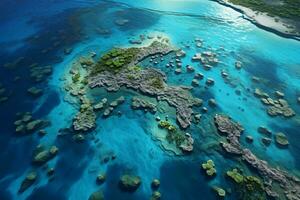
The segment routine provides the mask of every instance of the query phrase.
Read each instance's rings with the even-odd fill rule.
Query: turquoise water
[[[300,109],[297,99],[300,95],[300,42],[280,37],[260,29],[242,18],[239,13],[210,1],[201,0],[195,1],[166,0],[120,1],[57,1],[41,2],[32,0],[25,3],[9,2],[0,3],[1,16],[0,35],[0,62],[2,66],[19,58],[24,57],[14,68],[10,69],[4,67],[0,69],[1,82],[7,90],[8,101],[0,104],[1,133],[0,144],[0,199],[88,199],[89,195],[100,188],[104,193],[105,199],[150,199],[152,193],[151,182],[154,178],[159,178],[161,182],[160,191],[163,199],[218,199],[210,186],[219,186],[225,188],[232,188],[231,184],[223,175],[226,171],[241,164],[233,158],[227,157],[215,149],[221,137],[212,129],[211,120],[215,113],[226,113],[244,126],[245,131],[241,139],[242,144],[253,151],[260,158],[266,160],[273,166],[278,166],[296,175],[300,169],[299,145]],[[130,109],[130,97],[136,94],[132,91],[122,91],[122,94],[108,94],[103,91],[93,95],[95,99],[106,97],[113,99],[121,95],[125,96],[126,102],[118,108],[124,114],[120,117],[116,115],[106,119],[97,118],[97,127],[83,143],[75,143],[70,135],[58,136],[60,129],[71,127],[73,117],[78,109],[78,105],[70,103],[64,100],[66,94],[62,79],[68,72],[74,59],[95,51],[99,56],[113,47],[130,47],[129,40],[138,38],[140,34],[168,37],[174,46],[182,48],[188,54],[183,60],[183,66],[190,64],[195,67],[196,72],[201,72],[206,76],[200,83],[201,87],[193,89],[193,95],[204,100],[204,104],[210,111],[202,117],[200,125],[194,125],[189,129],[195,140],[195,148],[192,154],[184,156],[175,156],[163,150],[159,141],[154,139],[153,133],[161,131],[157,126],[153,115]],[[259,99],[253,97],[252,92],[256,86],[271,94],[277,90],[284,92],[291,107],[297,113],[292,119],[274,118],[269,117]],[[15,112],[31,111],[36,118],[42,118],[51,121],[51,126],[44,128],[48,134],[42,137],[37,134],[18,136],[14,133]],[[48,181],[45,168],[35,166],[31,163],[33,151],[38,144],[59,146],[59,154],[46,165],[55,168],[54,180]],[[48,80],[38,84],[44,91],[42,96],[36,99],[28,96],[26,90],[36,84],[29,79],[29,67],[34,62],[42,66],[51,65],[54,71]],[[274,132],[285,132],[290,142],[289,148],[285,149],[278,148],[274,142],[267,148],[261,142],[261,135],[257,131],[257,127],[264,125]],[[207,72],[200,64],[191,62],[191,58],[196,52],[211,50],[217,51],[220,62],[215,68]],[[134,193],[122,192],[118,187],[119,177],[124,173],[133,173],[142,177],[142,186]],[[161,65],[156,66],[167,73],[169,84],[190,86],[194,74],[183,72],[180,76]],[[34,169],[38,172],[38,181],[23,193],[18,195],[19,187],[26,174]],[[214,159],[218,173],[214,179],[208,179],[199,166],[208,159]],[[226,84],[221,76],[221,70],[226,70],[235,80],[235,87]],[[106,173],[107,179],[101,186],[96,184],[96,178],[99,173]],[[203,88],[207,77],[215,79],[215,85],[208,89]],[[120,18],[129,19],[129,23],[124,26],[118,26],[113,22]],[[216,98],[217,108],[207,107],[207,99]],[[256,84],[251,81],[253,75],[264,79],[264,83]],[[235,70],[235,60],[243,61],[243,69]],[[244,138],[248,135],[254,136],[254,144],[247,144]],[[203,48],[196,48],[195,38],[203,39]],[[110,35],[100,35],[97,28],[109,29]],[[106,162],[102,161],[109,155],[116,155],[117,159]],[[70,54],[64,55],[64,48],[73,48]],[[225,198],[238,199],[234,193]],[[235,93],[236,88],[241,90],[241,96]],[[15,76],[21,76],[20,81],[14,81]],[[175,122],[175,115],[170,116],[170,120]],[[245,168],[246,173],[252,173],[251,169]],[[141,46],[148,44],[146,40]],[[47,48],[47,53],[42,52]]]

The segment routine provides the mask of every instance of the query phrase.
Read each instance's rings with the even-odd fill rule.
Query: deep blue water
[[[213,115],[220,112],[226,113],[245,127],[245,132],[241,139],[242,144],[249,148],[262,159],[266,160],[273,166],[277,166],[299,175],[300,165],[300,107],[296,100],[300,95],[300,42],[279,37],[256,27],[242,18],[239,13],[206,0],[183,1],[167,0],[151,0],[136,1],[132,0],[102,1],[85,0],[61,1],[57,0],[47,1],[5,1],[0,1],[0,82],[6,90],[4,94],[9,99],[0,105],[0,200],[26,199],[31,200],[40,199],[76,200],[87,199],[92,192],[101,189],[106,199],[150,199],[152,191],[150,186],[152,179],[159,178],[161,182],[160,191],[164,200],[217,199],[216,195],[210,186],[219,186],[227,189],[233,187],[224,176],[225,171],[241,164],[236,159],[225,155],[218,147],[220,137],[212,127],[211,122]],[[97,118],[97,127],[91,134],[101,142],[89,138],[85,143],[75,143],[70,135],[57,136],[60,130],[71,126],[73,117],[79,107],[64,101],[65,93],[61,79],[68,71],[73,60],[92,51],[100,55],[114,46],[125,47],[130,46],[129,39],[138,38],[140,34],[153,35],[162,35],[168,37],[173,45],[184,49],[188,54],[183,60],[183,66],[190,64],[195,66],[196,72],[202,72],[206,77],[212,77],[216,82],[214,87],[207,89],[202,86],[193,90],[191,94],[204,100],[204,105],[210,109],[199,125],[193,125],[189,130],[195,139],[195,149],[192,154],[178,157],[169,154],[160,148],[160,143],[153,139],[152,133],[158,131],[153,115],[130,109],[130,97],[135,94],[131,91],[122,91],[127,101],[118,108],[124,114],[120,117],[115,115],[107,119]],[[261,103],[247,90],[259,87],[270,93],[279,90],[284,92],[289,103],[296,113],[293,119],[272,118],[267,115]],[[20,136],[15,133],[14,121],[17,120],[16,112],[32,112],[34,117],[51,121],[51,125],[46,128],[47,135],[42,137],[36,133]],[[48,162],[48,166],[55,168],[54,180],[48,180],[45,167],[34,166],[31,162],[34,149],[39,144],[59,146],[59,155]],[[204,40],[202,50],[219,49],[221,63],[211,71],[205,71],[201,65],[191,62],[190,58],[198,51],[194,41],[196,37]],[[267,148],[260,143],[261,135],[255,130],[263,124],[275,132],[283,131],[290,141],[289,149],[280,149],[273,143]],[[138,174],[142,179],[142,186],[134,193],[125,193],[118,188],[119,177],[125,173]],[[166,72],[169,84],[190,85],[194,75],[185,72],[178,76],[162,65],[155,66]],[[30,65],[35,63],[41,67],[51,65],[53,70],[52,74],[36,84],[30,77]],[[22,194],[17,193],[23,179],[32,169],[38,172],[37,182]],[[214,179],[208,179],[199,166],[208,159],[214,159],[218,173]],[[27,89],[33,86],[43,87],[43,95],[37,99],[27,94]],[[220,74],[223,68],[235,79],[235,87],[225,84]],[[108,94],[100,90],[93,98],[99,99],[106,97],[113,99],[122,94]],[[106,173],[107,180],[100,186],[95,183],[97,173]],[[233,66],[236,59],[243,60],[244,68],[238,72]],[[114,21],[121,18],[130,20],[126,26],[117,26]],[[214,97],[218,103],[217,108],[209,108],[207,100]],[[262,77],[265,81],[259,85],[251,81],[252,76]],[[250,145],[245,142],[245,135],[253,135],[254,143]],[[118,156],[107,163],[103,162],[106,157],[113,154]],[[108,30],[110,34],[99,34],[99,28]],[[227,195],[226,199],[238,199],[235,194]],[[72,48],[70,55],[63,54],[66,48]],[[236,88],[242,90],[240,96],[235,93]],[[10,68],[5,67],[7,63],[16,63]],[[246,172],[251,173],[251,169],[244,168]],[[173,114],[169,119],[175,121]]]

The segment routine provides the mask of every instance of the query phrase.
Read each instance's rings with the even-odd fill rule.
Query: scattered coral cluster
[[[272,99],[268,94],[257,88],[256,88],[254,92],[254,95],[259,98],[260,98],[262,103],[267,106],[267,113],[271,116],[276,116],[281,115],[285,117],[292,117],[296,114],[295,113],[289,105],[287,101],[282,98],[284,98],[284,94],[278,91],[275,92],[275,94],[278,99]]]

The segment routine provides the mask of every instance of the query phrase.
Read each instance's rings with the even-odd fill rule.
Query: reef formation
[[[300,180],[294,176],[289,175],[288,173],[282,170],[271,167],[267,162],[258,158],[247,148],[243,148],[239,141],[240,136],[243,130],[242,126],[239,124],[234,122],[227,116],[217,114],[214,119],[218,130],[223,134],[226,134],[227,142],[222,142],[221,144],[225,151],[229,153],[241,156],[244,161],[259,172],[260,175],[264,178],[265,190],[268,195],[274,197],[279,197],[279,195],[276,188],[275,183],[278,183],[283,190],[287,199],[292,200],[300,198]]]
[[[157,65],[155,59],[161,59],[171,53],[176,53],[176,63],[181,65],[179,58],[186,55],[181,51],[171,46],[166,38],[153,42],[149,45],[144,47],[118,48],[111,49],[98,58],[95,53],[85,57],[81,57],[73,62],[70,70],[71,78],[65,78],[65,89],[70,96],[75,97],[75,102],[69,96],[64,99],[78,106],[78,113],[74,116],[72,127],[75,134],[73,138],[77,141],[83,141],[86,133],[96,128],[97,124],[97,118],[102,115],[103,120],[114,114],[120,105],[127,101],[127,97],[122,96],[112,99],[108,96],[96,101],[90,97],[93,90],[104,88],[106,92],[118,94],[125,89],[133,90],[135,94],[131,99],[131,109],[140,110],[156,115],[155,119],[159,129],[165,130],[165,135],[158,137],[164,150],[169,150],[178,155],[189,153],[194,150],[194,139],[192,134],[186,132],[194,122],[199,122],[202,114],[192,111],[199,108],[204,103],[202,99],[194,97],[190,91],[193,87],[173,85],[168,84],[167,76],[164,72],[152,65]],[[220,142],[225,152],[238,156],[243,161],[256,170],[262,179],[258,177],[245,175],[237,169],[226,172],[227,176],[237,183],[242,194],[253,195],[259,199],[264,199],[265,194],[272,197],[282,197],[282,192],[277,192],[277,185],[281,187],[285,197],[290,200],[299,198],[300,181],[295,177],[282,170],[273,167],[265,161],[260,159],[248,149],[243,147],[240,142],[240,137],[244,129],[240,124],[234,122],[228,116],[216,114],[214,118],[214,122],[219,132],[227,137],[227,142]],[[279,100],[274,100],[257,88],[253,94],[261,99],[264,105],[269,106],[267,113],[272,116],[270,109],[276,111],[276,115],[282,115],[286,117],[294,117],[294,112],[284,99],[284,94],[280,92],[274,93]],[[142,177],[127,175],[120,177],[119,185],[122,190],[133,192],[139,188]],[[209,70],[219,62],[215,53],[207,51],[196,55],[191,59],[196,62],[200,61],[204,65],[206,70]],[[176,119],[179,128],[168,119],[162,119],[157,115],[160,102],[165,102],[176,110]],[[207,175],[212,178],[218,173],[214,161],[210,159],[200,165]],[[274,137],[277,144],[285,148],[288,144],[286,136],[282,133],[277,133]],[[199,86],[198,81],[204,78],[203,74],[197,72],[191,84],[195,87]],[[219,197],[225,197],[226,191],[217,185],[213,187]],[[212,98],[207,101],[210,108],[214,108],[219,104]],[[214,80],[208,77],[205,83],[207,87],[214,85]],[[102,184],[105,180],[105,175],[97,176],[97,183]],[[235,69],[240,70],[244,64],[236,60]],[[271,144],[270,134],[262,141],[267,145]],[[157,190],[153,194],[152,199],[159,199],[161,194]],[[194,67],[187,65],[187,73],[194,73]],[[222,71],[221,75],[225,80],[229,80],[227,72]],[[143,61],[150,58],[150,65],[144,66]],[[266,128],[260,127],[258,132],[268,133]],[[157,179],[152,185],[155,189],[160,185]],[[247,142],[252,143],[254,138],[247,136]],[[207,113],[207,108],[202,106],[202,112]],[[173,63],[169,62],[166,67],[173,67]],[[118,116],[122,115],[122,111],[117,111]]]

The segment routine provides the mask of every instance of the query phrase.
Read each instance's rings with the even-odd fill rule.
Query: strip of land
[[[243,17],[248,20],[254,24],[258,27],[263,29],[274,33],[280,36],[293,39],[300,40],[300,2],[296,0],[276,0],[272,1],[266,0],[212,0],[220,4],[233,9],[243,14]]]

